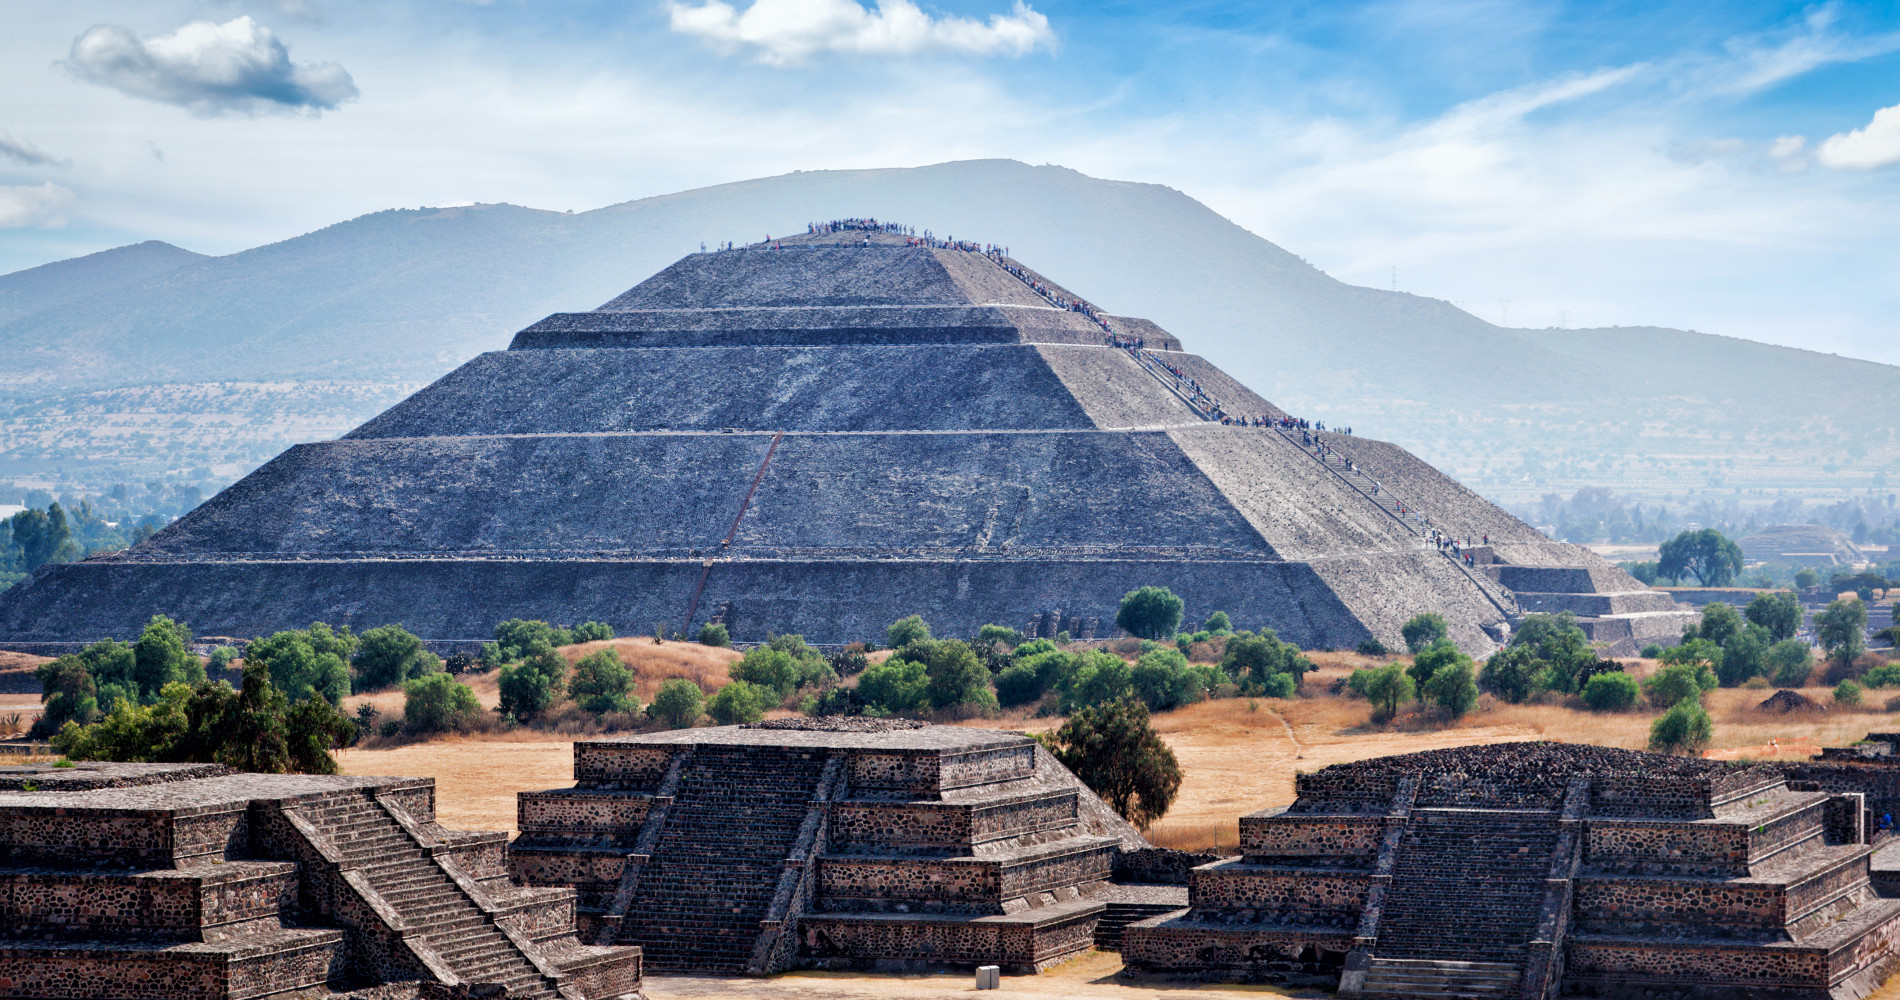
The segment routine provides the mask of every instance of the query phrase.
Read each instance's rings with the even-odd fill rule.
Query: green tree
[[[1822,612],[1815,615],[1814,621],[1816,638],[1826,655],[1838,662],[1847,663],[1858,657],[1865,649],[1864,635],[1867,616],[1865,603],[1857,599],[1832,601]]]
[[[771,691],[744,681],[732,681],[719,689],[706,705],[706,712],[720,725],[734,725],[761,721],[765,710],[773,703]]]
[[[923,663],[894,657],[883,662],[869,665],[860,676],[857,690],[867,706],[880,714],[904,714],[922,711],[928,704],[928,680]]]
[[[700,627],[695,637],[695,641],[702,645],[721,648],[730,648],[732,643],[727,626],[721,623],[707,622]]]
[[[134,646],[134,677],[142,703],[154,701],[166,686],[173,683],[183,683],[194,687],[206,680],[202,664],[190,650],[193,637],[185,626],[163,615],[155,615],[148,622]]]
[[[1646,695],[1653,706],[1662,708],[1674,705],[1687,698],[1699,698],[1704,691],[1712,689],[1716,686],[1716,680],[1712,670],[1702,661],[1672,664],[1659,669],[1643,686]]]
[[[1022,634],[1017,630],[1007,626],[992,624],[985,624],[979,630],[976,641],[980,644],[999,644],[1005,647],[1012,648],[1021,644],[1023,640]]]
[[[229,668],[231,663],[241,658],[239,650],[235,647],[227,645],[221,645],[213,649],[209,657],[207,669],[221,672]]]
[[[1531,694],[1539,672],[1549,665],[1537,660],[1532,649],[1524,646],[1512,646],[1498,651],[1487,660],[1480,674],[1478,682],[1481,688],[1510,703],[1521,703]]]
[[[1349,679],[1349,689],[1365,697],[1373,706],[1372,721],[1381,723],[1392,719],[1403,706],[1414,699],[1416,689],[1414,681],[1402,664],[1395,662],[1382,667],[1355,670]]]
[[[496,625],[494,633],[499,663],[511,663],[525,659],[538,646],[544,645],[553,648],[569,644],[572,637],[568,630],[556,628],[543,620],[510,619]]]
[[[366,630],[360,637],[351,661],[355,669],[355,689],[361,691],[379,690],[397,685],[409,680],[442,670],[441,661],[423,647],[421,640],[397,623]]]
[[[1401,635],[1409,650],[1414,653],[1446,641],[1448,637],[1448,625],[1440,614],[1427,612],[1418,614],[1407,620],[1401,628]]]
[[[1550,690],[1566,694],[1575,693],[1598,662],[1596,652],[1571,613],[1566,611],[1556,614],[1534,614],[1526,616],[1510,639],[1509,649],[1528,649],[1535,662],[1533,690]]]
[[[1050,740],[1052,754],[1116,812],[1143,830],[1167,812],[1183,780],[1177,759],[1152,726],[1148,710],[1137,701],[1119,700],[1076,711]]]
[[[475,693],[468,685],[458,682],[450,674],[438,672],[416,677],[402,683],[405,696],[404,725],[411,733],[432,734],[465,730],[481,717],[482,709]]]
[[[1132,670],[1129,664],[1119,656],[1102,650],[1093,650],[1076,655],[1071,661],[1072,667],[1058,684],[1065,711],[1095,706],[1129,697],[1132,693]]]
[[[646,712],[649,718],[662,723],[671,729],[689,728],[697,723],[704,710],[704,698],[699,686],[684,678],[674,678],[666,681],[660,686]]]
[[[588,654],[576,662],[569,686],[572,697],[583,710],[597,714],[639,711],[638,700],[632,696],[633,675],[622,662],[616,650],[610,647]]]
[[[932,643],[925,660],[927,683],[927,698],[933,708],[967,715],[984,713],[993,710],[998,703],[990,688],[991,674],[969,645],[957,639]]]
[[[1271,680],[1275,675],[1286,675],[1296,691],[1303,675],[1314,667],[1294,645],[1280,641],[1274,629],[1262,629],[1258,634],[1242,631],[1228,637],[1220,666],[1222,673],[1233,680],[1246,695],[1265,693],[1270,686],[1276,690],[1284,683]]]
[[[1679,580],[1692,574],[1702,587],[1719,587],[1728,585],[1742,571],[1743,557],[1740,547],[1712,527],[1698,530],[1686,530],[1660,545],[1658,571],[1663,576]]]
[[[43,712],[31,731],[35,737],[43,738],[59,731],[64,724],[71,721],[83,726],[92,723],[99,715],[96,685],[83,657],[76,654],[68,654],[42,664],[35,670],[42,689]]]
[[[799,687],[799,669],[796,661],[789,653],[766,646],[756,646],[746,652],[741,660],[731,665],[729,675],[733,680],[746,682],[771,693],[775,704],[782,702]]]
[[[1592,676],[1584,685],[1581,696],[1586,707],[1596,712],[1621,712],[1633,707],[1639,696],[1639,685],[1634,677],[1624,671],[1606,671]]]
[[[1839,705],[1852,708],[1860,706],[1862,702],[1862,687],[1850,679],[1843,679],[1835,688],[1833,693],[1834,701]]]
[[[500,700],[497,711],[518,721],[529,721],[546,711],[564,690],[568,668],[565,659],[552,646],[541,644],[533,648],[521,662],[502,668],[498,681]]]
[[[1863,687],[1872,688],[1900,687],[1900,663],[1889,661],[1874,667],[1859,679]]]
[[[1706,711],[1696,698],[1684,698],[1652,723],[1649,738],[1649,749],[1658,752],[1688,755],[1698,754],[1708,746],[1712,739],[1712,723]]]
[[[319,621],[303,631],[289,630],[253,640],[246,647],[246,677],[250,676],[249,665],[254,662],[266,665],[275,688],[293,703],[318,694],[335,705],[351,693],[348,661],[356,642],[346,629],[339,633]]]
[[[1757,594],[1745,609],[1744,614],[1749,622],[1763,627],[1769,631],[1772,642],[1780,642],[1794,637],[1799,631],[1803,618],[1801,607],[1793,594],[1785,591]]]
[[[1213,611],[1202,625],[1202,631],[1215,635],[1223,635],[1232,632],[1231,620],[1225,611]]]
[[[1040,685],[1034,667],[1018,661],[1003,669],[995,678],[995,693],[1000,706],[1006,708],[1013,708],[1032,703],[1042,697],[1046,689]]]
[[[46,510],[30,509],[16,513],[8,519],[14,561],[22,572],[31,573],[47,563],[70,562],[79,555],[78,547],[71,537],[71,529],[64,511],[58,503],[51,503]]]
[[[1472,661],[1460,653],[1457,659],[1438,668],[1421,687],[1422,694],[1453,719],[1461,718],[1476,706],[1479,694],[1474,678]]]
[[[1203,676],[1190,667],[1184,655],[1179,650],[1162,647],[1140,654],[1132,670],[1131,680],[1135,696],[1153,711],[1167,711],[1200,700],[1206,690]]]
[[[1425,691],[1430,680],[1438,670],[1462,664],[1469,668],[1472,661],[1447,641],[1441,641],[1418,651],[1408,672],[1421,692]]]
[[[1769,649],[1765,658],[1765,668],[1773,681],[1778,687],[1791,688],[1804,686],[1812,673],[1813,666],[1811,650],[1808,644],[1798,639],[1787,639],[1775,644]]]
[[[1766,627],[1750,623],[1731,637],[1725,645],[1720,662],[1716,668],[1720,684],[1731,687],[1740,685],[1765,671],[1767,653],[1772,643],[1771,633]]]
[[[1796,586],[1801,589],[1806,589],[1817,585],[1820,580],[1819,574],[1813,568],[1803,568],[1796,572],[1794,579]]]
[[[919,615],[912,615],[892,623],[886,630],[886,645],[892,649],[898,649],[915,642],[932,640],[931,628]]]
[[[1136,637],[1159,641],[1171,638],[1179,629],[1185,605],[1183,600],[1164,587],[1145,586],[1125,594],[1119,605],[1116,621],[1118,627]]]
[[[1731,605],[1720,602],[1714,602],[1704,607],[1700,623],[1696,626],[1697,636],[1725,647],[1734,636],[1741,632],[1744,624],[1741,614]]]

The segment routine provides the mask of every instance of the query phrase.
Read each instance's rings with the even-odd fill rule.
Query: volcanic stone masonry
[[[379,1000],[419,996],[423,985],[501,987],[509,998],[536,1000],[638,1000],[641,983],[640,948],[582,944],[575,936],[575,895],[569,889],[516,887],[508,878],[506,834],[448,830],[435,823],[433,779],[243,774],[215,765],[80,763],[72,767],[0,766],[0,996],[38,1000],[242,1000],[319,994],[385,984]]]
[[[397,621],[438,646],[486,638],[503,618],[608,622],[624,633],[692,629],[717,614],[742,641],[791,632],[823,644],[873,637],[894,619],[919,613],[947,634],[971,634],[984,623],[1060,622],[1082,636],[1113,620],[1119,597],[1142,584],[1169,586],[1197,617],[1217,609],[1307,648],[1351,648],[1370,638],[1396,648],[1407,617],[1437,610],[1467,652],[1486,653],[1522,613],[1570,609],[1612,653],[1675,640],[1696,614],[1583,549],[1549,539],[1397,447],[1352,436],[1259,425],[1285,414],[1145,320],[1109,315],[1007,257],[880,232],[844,231],[686,257],[595,311],[554,315],[518,333],[510,349],[481,355],[341,439],[294,447],[130,551],[44,568],[0,597],[0,646],[51,653],[101,638],[133,636],[152,613],[168,613],[203,635],[252,636],[323,620],[359,630]],[[1432,530],[1470,544],[1454,559],[1426,540]]]
[[[1123,932],[1123,959],[1134,970],[1335,986],[1342,997],[1474,996],[1849,1000],[1867,996],[1894,965],[1900,900],[1881,897],[1869,866],[1886,834],[1870,827],[1864,794],[1791,779],[1779,766],[1712,762],[1607,748],[1534,742],[1441,750],[1335,765],[1299,777],[1293,806],[1241,817],[1241,856],[1194,869],[1188,909],[1131,924]]]
[[[579,894],[579,923],[588,941],[639,943],[652,970],[764,974],[793,967],[880,968],[995,965],[1030,973],[1096,944],[1099,923],[1120,901],[1140,895],[1109,883],[1121,851],[1146,851],[1149,845],[1034,741],[1023,734],[883,720],[845,718],[782,721],[576,742],[574,788],[519,794],[519,836],[507,854],[511,874],[524,885],[561,887]]]

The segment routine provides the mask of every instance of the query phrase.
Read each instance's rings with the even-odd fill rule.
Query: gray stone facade
[[[594,940],[639,944],[654,970],[764,973],[792,967],[900,968],[994,964],[1031,972],[1092,945],[1118,852],[1148,848],[1145,842],[1032,740],[1019,734],[954,727],[917,727],[848,719],[692,730],[576,743],[575,787],[520,795],[520,836],[509,851],[510,870],[523,885],[564,887],[578,893],[580,919]]]
[[[1123,959],[1134,969],[1216,978],[1333,985],[1346,996],[1642,997],[1846,1000],[1871,993],[1894,964],[1900,900],[1883,897],[1869,874],[1881,834],[1868,826],[1864,793],[1790,780],[1777,767],[1718,763],[1595,747],[1526,743],[1443,750],[1337,765],[1300,777],[1294,805],[1241,818],[1242,856],[1194,869],[1188,909],[1132,924],[1123,931]]]
[[[431,779],[239,774],[213,765],[80,764],[74,767],[0,766],[0,995],[40,1000],[250,1000],[391,983],[505,987],[507,996],[538,1000],[637,1000],[642,982],[639,948],[587,946],[576,939],[574,895],[566,890],[516,887],[507,879],[506,835],[444,830],[435,820]]]
[[[1349,436],[1257,425],[1285,415],[1147,322],[1073,307],[1080,298],[999,256],[846,231],[685,258],[593,312],[557,314],[519,333],[510,349],[478,357],[339,440],[295,446],[131,551],[46,568],[0,597],[0,644],[43,651],[134,632],[161,611],[208,635],[254,636],[320,619],[359,630],[397,621],[443,649],[486,637],[499,619],[602,620],[629,634],[663,627],[689,633],[717,613],[740,641],[793,632],[824,644],[867,638],[897,618],[920,612],[946,635],[1060,615],[1071,635],[1101,634],[1125,591],[1155,583],[1185,597],[1191,617],[1225,609],[1240,628],[1270,627],[1304,648],[1350,648],[1372,638],[1396,648],[1407,617],[1436,610],[1468,652],[1486,653],[1524,611],[1571,609],[1615,652],[1680,633],[1684,611],[1583,549],[1549,540],[1396,447]],[[1425,541],[1431,527],[1483,555],[1470,566]],[[1512,570],[1565,570],[1529,580],[1517,601]]]

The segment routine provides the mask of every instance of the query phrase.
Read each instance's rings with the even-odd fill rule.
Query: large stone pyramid
[[[1172,587],[1195,619],[1217,609],[1307,647],[1351,647],[1370,637],[1395,647],[1401,622],[1421,610],[1444,613],[1460,645],[1482,652],[1521,611],[1571,609],[1618,647],[1678,634],[1685,609],[1582,549],[1550,540],[1395,445],[1278,423],[1286,415],[1145,320],[1111,316],[996,250],[915,239],[896,230],[828,227],[806,236],[685,258],[593,312],[551,315],[338,440],[294,447],[130,552],[46,568],[0,598],[0,643],[16,647],[131,635],[155,611],[184,619],[201,635],[251,636],[320,619],[361,628],[397,621],[433,641],[482,639],[499,619],[602,620],[625,632],[688,629],[717,615],[740,640],[793,631],[821,643],[877,636],[889,621],[918,612],[947,634],[993,622],[1108,635],[1120,595],[1145,583]],[[1430,540],[1432,530],[1465,544],[1457,558]]]

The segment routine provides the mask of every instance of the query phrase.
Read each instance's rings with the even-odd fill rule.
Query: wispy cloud
[[[892,57],[934,51],[1021,55],[1040,47],[1052,47],[1056,39],[1045,16],[1018,0],[1009,14],[993,14],[986,21],[954,16],[931,16],[909,0],[879,0],[874,11],[853,0],[755,0],[743,11],[722,0],[707,0],[700,4],[671,3],[671,30],[710,41],[731,52],[748,51],[761,63],[778,66],[798,65],[823,52]]]
[[[296,64],[290,60],[287,47],[267,28],[245,15],[221,24],[205,21],[191,22],[168,34],[140,38],[131,29],[116,25],[95,25],[74,40],[66,66],[75,76],[139,98],[182,107],[198,114],[291,112],[321,113],[359,95],[350,74],[334,63]]]
[[[61,186],[47,182],[36,186],[0,186],[0,229],[36,228],[53,228],[65,224],[64,212],[76,199],[73,192]]]
[[[4,130],[0,130],[0,156],[31,166],[50,166],[63,168],[71,166],[70,160],[54,156],[26,140],[12,135]]]

